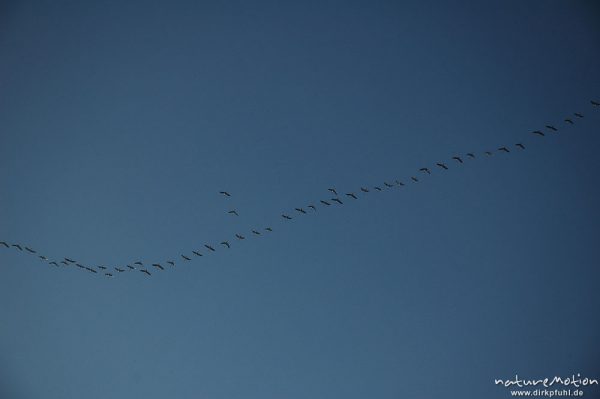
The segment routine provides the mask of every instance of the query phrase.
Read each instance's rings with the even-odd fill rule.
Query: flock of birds
[[[176,266],[175,258],[161,262],[147,262],[137,261],[121,266],[105,266],[101,265],[91,266],[68,257],[60,259],[52,259],[23,244],[0,241],[0,248],[16,250],[36,257],[49,265],[56,267],[75,267],[90,273],[111,278],[118,274],[126,272],[140,272],[148,276]],[[405,186],[409,184],[397,179],[393,181],[384,181],[381,185],[371,186],[362,186],[353,192],[340,193],[334,188],[327,188],[330,194],[327,198],[295,208],[289,212],[280,214],[281,219],[288,221],[311,212],[317,212],[318,208],[324,208],[332,206],[342,206],[345,201],[355,201],[367,193]],[[448,162],[436,162],[433,166],[423,167],[419,169],[417,174],[410,176],[410,184],[419,183],[421,176],[431,175],[434,170],[448,170],[452,163],[459,165],[480,155],[489,157],[496,153],[509,153],[514,150],[523,151],[526,147],[521,141],[511,146],[501,146],[494,150],[489,150],[477,155],[473,152],[452,156]],[[246,235],[237,233],[229,240],[223,240],[217,245],[207,243],[203,245],[202,249],[196,249],[178,256],[178,262],[190,262],[195,258],[203,257],[206,252],[216,252],[218,246],[226,250],[231,248],[233,242],[247,239],[247,236],[259,236],[273,232],[273,228],[269,226],[250,230]],[[532,131],[532,135],[542,137],[559,132],[559,128],[554,125],[546,125],[545,129]],[[584,118],[583,113],[576,112],[562,121],[564,125],[574,125],[576,120]],[[240,215],[237,210],[233,209],[227,213],[236,217]],[[592,100],[591,105],[595,108],[600,108],[600,102]],[[228,197],[233,196],[227,191],[220,191],[219,194]]]

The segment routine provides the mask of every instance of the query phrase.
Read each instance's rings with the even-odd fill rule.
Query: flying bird
[[[221,191],[218,193],[225,195],[223,196],[230,197],[231,195],[231,194],[225,191]]]
[[[182,254],[181,256],[184,260],[189,261],[192,259]]]
[[[566,118],[568,119],[564,119],[565,122],[571,124],[571,125],[575,123],[570,119]]]
[[[164,267],[158,263],[154,263],[151,265],[161,270],[164,270]]]
[[[448,167],[443,163],[436,163],[436,165],[445,170],[448,170]]]
[[[430,174],[431,174],[430,170],[428,168],[424,167],[422,168],[419,169],[419,170],[425,173]]]
[[[308,205],[309,208],[313,209],[313,211],[316,211],[317,210],[316,206],[311,204],[312,205]]]
[[[547,128],[553,131],[557,131],[558,129],[555,127],[551,125],[546,125],[546,129]]]
[[[396,182],[396,184],[400,186],[404,186],[405,184],[402,182],[398,180],[394,181]]]
[[[0,245],[2,245],[6,247],[7,248],[9,248],[9,246],[6,242],[2,241],[0,241]]]
[[[380,187],[376,186],[374,186],[374,190],[375,189],[378,191],[382,191],[382,189]]]
[[[98,272],[94,269],[90,267],[86,267],[86,271],[87,270],[93,273],[97,273]]]
[[[202,257],[203,256],[200,252],[194,251],[192,251],[193,254],[199,257]]]
[[[339,198],[332,198],[331,200],[336,202],[340,204],[344,204],[343,203]]]
[[[239,240],[244,240],[245,238],[244,236],[239,234],[235,234],[236,238],[241,239]]]
[[[111,278],[114,276],[110,273],[105,273],[105,277],[106,276],[110,278]]]
[[[39,258],[45,261],[49,259],[48,258],[42,255],[39,255]]]
[[[212,246],[205,244],[204,246],[211,251],[213,251],[214,253],[215,250]]]
[[[151,276],[151,273],[146,269],[140,269],[140,272],[147,274],[149,276]]]
[[[320,200],[321,203],[327,206],[330,206],[330,203],[326,202],[328,201]]]
[[[459,163],[463,163],[463,161],[460,157],[456,156],[452,157],[452,159],[453,159],[459,162]]]
[[[129,269],[133,270],[137,270],[136,269],[135,267],[130,265],[126,265]]]
[[[144,264],[140,261],[136,261],[136,262],[133,263],[140,266],[141,266]]]
[[[522,143],[518,143],[514,145],[522,149],[523,151],[525,148],[525,147]]]
[[[600,103],[596,101],[592,100],[590,100],[590,103],[594,106],[599,107],[600,105]]]
[[[583,114],[579,113],[574,113],[575,116],[579,118],[583,118],[584,116]]]
[[[280,215],[285,219],[289,220],[293,220],[291,219],[293,218],[285,214]]]
[[[544,136],[546,135],[542,132],[538,130],[534,131],[532,131],[532,134],[536,134],[543,137]]]
[[[353,193],[346,193],[346,196],[350,197],[356,200],[357,198],[357,196]]]
[[[75,261],[71,259],[65,257],[64,260],[70,263],[75,263]]]
[[[226,241],[224,241],[222,242],[220,243],[228,248],[230,248],[230,243]]]
[[[116,267],[115,266],[115,270],[120,273],[125,272],[125,269],[120,268]]]
[[[418,182],[418,179],[415,177],[411,177],[411,178],[414,182]]]
[[[50,265],[54,265],[54,266],[58,267],[58,265],[56,261],[49,262]]]
[[[485,151],[485,154],[488,156],[492,156],[493,154],[493,153],[489,151]]]
[[[26,246],[25,245],[25,249],[29,252],[32,253],[36,253],[36,251]]]
[[[252,234],[253,233],[256,235],[261,235],[261,233],[255,230],[252,230]]]
[[[268,227],[266,227],[265,230],[271,232],[273,231],[272,228]]]
[[[295,208],[295,210],[303,214],[306,214],[306,211],[304,209],[300,208]]]
[[[467,153],[466,155],[471,158],[475,158],[475,155],[472,153]]]
[[[22,245],[16,244],[12,244],[12,247],[14,247],[21,251],[23,250],[21,246]]]
[[[85,266],[81,264],[77,263],[76,262],[76,266],[80,268],[85,269]]]
[[[236,210],[231,210],[229,211],[228,212],[228,213],[236,216],[240,216],[239,215]]]
[[[393,184],[388,183],[384,181],[384,186],[388,187],[389,188],[393,187]]]
[[[108,267],[102,266],[97,266],[99,269],[106,270],[107,268]]]
[[[499,149],[498,147],[498,151],[503,151],[507,153],[511,152],[507,149],[509,148],[504,147],[500,147]]]
[[[171,265],[173,268],[175,266],[175,262],[173,261],[167,261],[167,263]]]
[[[333,194],[337,196],[338,195],[336,190],[334,188],[330,188],[327,190],[333,193]]]
[[[66,266],[70,265],[69,264],[69,263],[65,261],[61,261],[60,263],[65,265]]]
[[[367,193],[370,191],[367,189],[362,187],[359,189],[363,192]]]

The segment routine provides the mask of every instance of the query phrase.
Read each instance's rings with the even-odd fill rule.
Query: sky
[[[3,1],[0,11],[0,241],[27,245],[52,259],[72,258],[87,265],[122,266],[135,261],[163,263],[165,271],[116,273],[115,279],[69,267],[56,268],[14,248],[0,250],[0,398],[41,398],[355,398],[508,397],[507,390],[494,385],[494,379],[518,376],[537,378],[579,374],[600,379],[599,265],[599,112],[588,101],[600,98],[600,8],[592,2],[572,1],[443,2],[327,1],[294,2],[101,1]],[[332,198],[328,188],[336,188],[344,203],[310,210],[307,205]],[[407,184],[378,192],[372,188],[397,179]],[[253,236],[251,229],[273,227],[273,233]],[[182,262],[192,250],[201,250],[205,256]],[[588,388],[586,397],[600,396],[600,388]],[[529,133],[539,128],[548,133],[542,138]],[[560,129],[550,134],[547,123]],[[496,151],[506,144],[511,153]],[[464,165],[450,158],[463,156]]]

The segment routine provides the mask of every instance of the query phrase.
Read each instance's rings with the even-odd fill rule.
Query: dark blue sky
[[[149,277],[135,272],[110,280],[71,268],[56,269],[16,251],[0,249],[0,398],[357,398],[508,397],[492,380],[518,375],[540,377],[577,373],[600,377],[598,261],[600,112],[592,110],[588,99],[600,97],[600,11],[590,2],[503,2],[498,4],[397,2],[115,2],[33,1],[0,4],[0,240],[29,245],[53,259],[68,256],[90,265],[120,265],[137,260],[162,262],[227,238],[233,246]],[[330,197],[329,186],[343,193],[411,176],[441,160],[452,168],[421,177],[420,183],[366,195],[303,217],[292,210]],[[481,152],[521,141],[528,148],[483,159]],[[561,128],[559,134],[537,139],[528,133],[549,123]],[[450,156],[476,151],[478,158],[459,166]],[[561,120],[578,110],[586,115],[569,128]],[[273,226],[270,236],[249,237],[251,228]],[[278,215],[288,211],[295,219],[284,224]],[[238,243],[233,235],[239,231],[249,238]],[[217,194],[222,189],[234,194],[229,199]],[[238,219],[225,213],[235,207]]]

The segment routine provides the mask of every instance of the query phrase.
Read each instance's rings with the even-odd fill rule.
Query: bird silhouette
[[[456,156],[452,157],[452,159],[453,159],[459,162],[459,163],[463,163],[463,161],[460,157]]]
[[[240,216],[239,215],[236,210],[231,210],[229,211],[228,212],[228,213],[236,216]]]
[[[378,191],[382,191],[382,189],[380,187],[376,186],[373,187],[373,188]]]
[[[522,143],[518,143],[514,145],[522,149],[523,151],[525,148],[525,147]]]
[[[498,147],[498,151],[503,151],[507,153],[511,152],[507,149],[509,148],[504,147],[500,147],[499,149]]]
[[[326,201],[322,200],[320,200],[321,203],[327,206],[328,206],[332,205]]]
[[[200,252],[196,251],[192,251],[193,254],[199,257],[202,257],[203,256]]]
[[[419,180],[415,177],[411,177],[411,178],[414,182],[418,182]]]
[[[164,270],[164,268],[161,264],[157,263],[154,263],[151,265],[161,270]]]
[[[55,265],[54,266],[58,267],[58,265],[56,261],[52,261],[48,263],[51,265]]]
[[[6,247],[7,248],[9,248],[9,246],[6,242],[2,241],[0,241],[0,245],[2,245]]]
[[[118,272],[120,273],[125,272],[125,269],[120,268],[116,267],[114,269]]]
[[[66,266],[70,265],[69,264],[69,263],[63,260],[63,261],[60,262],[60,263],[65,265]]]
[[[111,278],[114,276],[110,273],[105,273],[105,277],[106,276],[110,278]]]
[[[384,186],[389,188],[393,187],[393,184],[389,183],[388,183],[384,181]]]
[[[579,118],[584,118],[584,115],[580,113],[574,113],[575,116]]]
[[[366,188],[361,187],[360,190],[363,192],[367,193],[370,191]]]
[[[187,256],[182,254],[181,256],[184,260],[189,261],[192,259],[188,257]]]
[[[215,250],[212,246],[205,244],[204,246],[211,251],[213,251],[214,253]]]
[[[85,269],[85,266],[81,264],[77,263],[76,262],[76,266],[82,269]]]
[[[271,232],[273,231],[272,228],[268,227],[266,227],[265,230]]]
[[[546,129],[547,128],[551,130],[556,132],[558,129],[555,127],[551,125],[546,125]]]
[[[151,273],[146,269],[140,269],[140,272],[147,274],[149,276],[151,276]]]
[[[568,119],[564,119],[564,122],[568,123],[572,125],[575,123],[570,119],[566,118]]]
[[[244,236],[239,234],[235,234],[236,238],[241,239],[239,240],[244,240],[245,238]]]
[[[538,130],[534,131],[532,131],[532,134],[535,134],[543,137],[544,136],[546,135],[542,132]]]
[[[96,274],[97,272],[96,270],[90,267],[86,267],[85,269],[91,272]]]
[[[309,208],[313,209],[313,211],[316,211],[317,210],[316,206],[311,204],[312,205],[308,205]]]
[[[227,197],[231,197],[231,194],[225,191],[221,191],[218,193],[222,194]]]
[[[137,261],[133,263],[136,265],[142,266],[144,264],[140,261]]]
[[[167,263],[171,265],[173,268],[175,266],[175,262],[173,261],[167,261]]]
[[[281,215],[284,219],[289,220],[293,220],[291,219],[293,218],[288,215],[284,214]]]
[[[306,211],[304,209],[300,208],[295,208],[295,210],[303,214],[306,214]]]
[[[436,163],[436,165],[445,170],[448,170],[448,167],[443,163]]]
[[[255,230],[252,230],[252,234],[253,233],[256,235],[261,235],[261,233]]]
[[[21,251],[23,250],[21,246],[22,245],[16,244],[12,244],[12,247],[14,247]]]
[[[467,153],[466,155],[471,158],[475,158],[475,155],[472,153]]]
[[[430,174],[431,174],[430,170],[426,167],[422,167],[424,168],[420,168],[419,170],[425,173]]]
[[[103,270],[107,270],[107,267],[103,266],[97,266],[98,268]]]
[[[42,255],[39,255],[38,257],[43,260],[45,261],[49,259],[48,258]]]
[[[357,196],[353,193],[346,193],[346,196],[350,197],[356,200],[357,198]]]
[[[32,253],[36,253],[36,251],[26,246],[25,245],[25,249],[29,252]]]
[[[136,268],[135,267],[130,265],[125,265],[131,270],[136,270]]]
[[[403,186],[406,185],[402,182],[398,180],[395,181],[398,186]]]
[[[70,263],[75,263],[75,261],[69,258],[66,258],[65,256],[64,260]]]
[[[600,103],[596,101],[592,100],[590,100],[590,102],[593,106],[600,107]]]
[[[337,196],[338,195],[336,190],[334,188],[330,188],[327,190],[333,193],[333,194]]]
[[[228,248],[230,248],[231,247],[229,243],[230,242],[224,241],[222,242],[221,243],[221,244],[227,247]]]
[[[485,151],[485,154],[488,156],[492,156],[493,154],[493,153],[489,151]]]
[[[341,205],[342,204],[344,203],[338,198],[332,198],[331,200],[335,202],[336,202]]]

